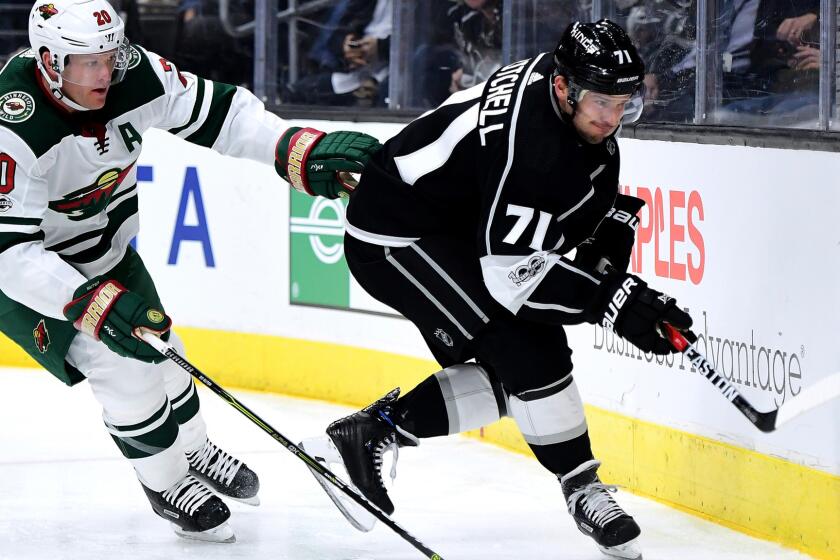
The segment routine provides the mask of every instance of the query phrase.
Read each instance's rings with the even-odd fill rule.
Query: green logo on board
[[[350,308],[350,276],[344,256],[343,236],[346,201],[339,199],[333,200],[305,195],[291,189],[290,249],[290,302],[294,303]]]

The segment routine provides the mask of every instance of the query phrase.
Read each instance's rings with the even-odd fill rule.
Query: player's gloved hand
[[[592,236],[578,246],[574,262],[584,268],[603,270],[602,258],[606,260],[611,267],[620,271],[626,271],[628,267],[637,229],[639,224],[637,213],[645,205],[644,201],[638,198],[622,194],[618,194],[613,206]]]
[[[629,341],[643,351],[661,355],[677,352],[667,339],[663,337],[658,328],[659,323],[666,322],[678,329],[685,330],[692,326],[692,318],[678,307],[675,299],[661,292],[649,288],[639,277],[621,272],[613,271],[604,276],[599,293],[589,310],[592,321],[598,323]]]
[[[313,196],[322,196],[331,199],[350,196],[357,183],[349,173],[360,173],[371,156],[382,145],[373,137],[363,133],[348,131],[342,131],[327,133],[311,128],[290,127],[283,135],[276,146],[275,169],[280,176],[286,180],[298,191]]]
[[[166,339],[172,323],[171,319],[162,311],[152,307],[137,294],[126,290],[119,282],[99,276],[90,280],[75,291],[73,300],[64,307],[64,314],[79,331],[105,343],[108,348],[121,356],[132,358],[151,363],[159,363],[166,359],[163,355],[143,341],[139,339],[143,332],[149,332]]]

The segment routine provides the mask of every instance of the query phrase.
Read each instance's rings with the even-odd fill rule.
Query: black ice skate
[[[230,512],[225,503],[200,481],[188,474],[182,480],[163,492],[156,492],[141,484],[151,503],[154,513],[171,522],[176,533],[181,537],[203,541],[229,543],[235,542],[234,532],[227,522]]]
[[[244,503],[255,506],[260,504],[257,494],[259,487],[259,481],[257,475],[243,463],[233,457],[207,439],[202,448],[187,455],[190,468],[190,472],[218,493]]]
[[[392,408],[399,395],[398,387],[381,399],[358,412],[336,421],[329,425],[326,431],[329,439],[311,439],[303,442],[302,447],[333,471],[338,470],[332,466],[337,463],[346,472],[355,488],[366,498],[390,516],[395,510],[383,482],[381,471],[384,453],[390,449],[394,454],[391,475],[392,481],[396,476],[396,465],[398,457],[398,448],[404,446],[418,446],[419,439],[397,426],[391,416]],[[316,475],[319,482],[339,509],[354,527],[362,531],[371,531],[376,519],[339,490]]]
[[[601,463],[596,460],[589,460],[559,479],[566,499],[568,509],[580,531],[593,538],[600,550],[608,556],[625,559],[640,560],[642,556],[638,541],[640,528],[631,516],[624,512],[611,495],[618,487],[602,484],[596,473]]]

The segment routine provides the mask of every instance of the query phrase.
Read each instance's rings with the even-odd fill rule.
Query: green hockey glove
[[[276,146],[275,168],[278,174],[300,192],[314,196],[322,196],[331,199],[350,196],[357,183],[350,173],[360,173],[371,156],[382,145],[373,137],[363,133],[348,131],[342,131],[327,133],[311,128],[290,127],[283,135]]]
[[[138,295],[125,289],[120,283],[100,276],[92,279],[75,291],[73,300],[66,305],[63,312],[79,331],[101,341],[111,350],[119,355],[151,363],[159,363],[167,358],[139,338],[146,331],[159,336],[168,334],[172,321],[163,311],[152,307]]]

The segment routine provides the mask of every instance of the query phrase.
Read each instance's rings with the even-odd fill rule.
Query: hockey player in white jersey
[[[247,90],[179,72],[174,64],[127,41],[118,12],[104,0],[56,0],[36,2],[31,11],[29,24],[30,50],[13,57],[0,73],[0,330],[54,375],[70,386],[86,379],[103,409],[104,425],[125,457],[131,462],[155,513],[171,522],[180,536],[227,543],[235,539],[223,497],[257,505],[259,482],[254,471],[209,440],[192,377],[138,338],[141,333],[152,332],[184,351],[144,264],[128,242],[138,233],[136,166],[147,128],[161,128],[188,141],[230,155],[274,165],[279,175],[303,192],[337,197],[353,186],[341,172],[359,171],[378,144],[372,137],[354,132],[329,133],[293,127],[271,113]]]
[[[561,482],[558,489],[578,528],[609,556],[640,559],[639,526],[613,497],[614,487],[603,484],[596,473],[600,463],[593,457],[583,405],[573,375],[572,353],[565,334],[565,325],[597,322],[648,353],[667,354],[676,351],[657,331],[661,322],[688,329],[692,320],[668,297],[627,272],[642,200],[619,194],[619,150],[614,134],[622,121],[636,119],[642,110],[644,65],[626,33],[615,23],[604,21],[569,25],[555,50],[503,66],[484,83],[455,94],[438,107],[412,122],[371,158],[348,205],[344,253],[353,276],[371,295],[402,313],[417,326],[442,369],[401,397],[398,388],[363,410],[329,425],[327,442],[315,450],[321,458],[343,464],[355,485],[387,514],[395,510],[382,481],[382,456],[385,449],[417,445],[421,439],[476,429],[503,416],[512,416],[538,461]],[[337,504],[359,529],[372,526],[339,500]]]

